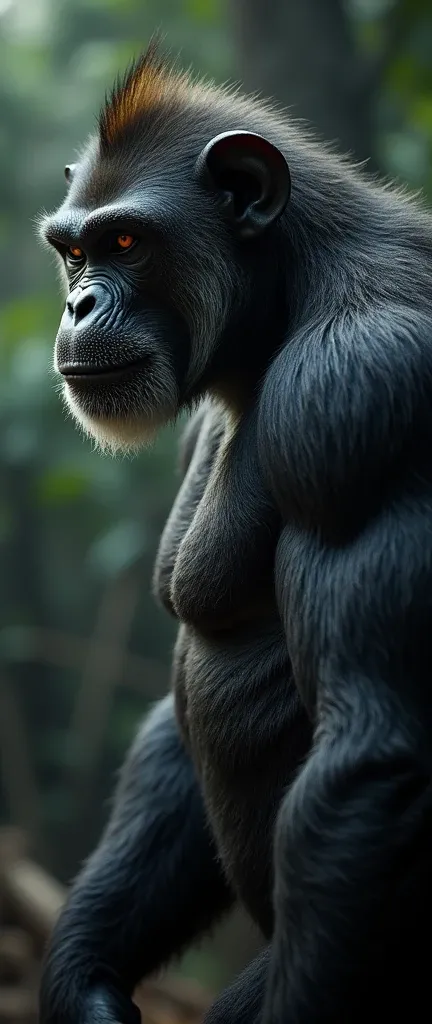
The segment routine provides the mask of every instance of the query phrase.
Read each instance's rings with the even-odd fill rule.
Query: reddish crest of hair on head
[[[159,53],[157,41],[152,41],[146,52],[133,62],[123,77],[118,79],[99,116],[99,136],[103,148],[109,148],[120,138],[126,129],[144,114],[152,112],[164,102],[177,100],[189,83],[189,76],[185,73],[177,70]]]

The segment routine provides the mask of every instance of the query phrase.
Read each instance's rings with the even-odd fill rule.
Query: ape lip
[[[88,382],[93,383],[97,378],[101,377],[106,382],[112,380],[116,380],[133,372],[142,367],[148,363],[148,356],[129,363],[116,366],[102,367],[84,364],[67,364],[58,367],[60,374],[69,380],[84,383]]]

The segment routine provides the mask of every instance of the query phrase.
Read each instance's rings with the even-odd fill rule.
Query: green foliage
[[[38,476],[35,492],[35,500],[42,505],[59,506],[77,501],[85,496],[88,488],[88,475],[84,468],[79,466],[63,466],[50,466]]]
[[[99,572],[107,576],[115,577],[128,568],[141,556],[146,547],[146,540],[144,530],[136,520],[127,519],[119,522],[112,526],[95,540],[89,552],[89,562]]]
[[[185,0],[184,7],[185,14],[193,18],[210,22],[216,21],[220,14],[220,5],[217,0]]]
[[[416,188],[422,187],[432,198],[432,7],[429,0],[348,0],[353,19],[353,25],[366,56],[377,62],[378,77],[373,76],[374,87],[375,119],[377,130],[377,151],[383,171]]]

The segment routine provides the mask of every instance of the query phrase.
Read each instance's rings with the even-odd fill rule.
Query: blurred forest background
[[[378,170],[432,196],[432,5],[430,0],[72,0],[0,0],[0,760],[1,766],[0,823],[14,823],[28,832],[33,856],[62,880],[68,880],[97,838],[105,817],[115,774],[138,721],[150,702],[167,689],[174,628],[149,596],[152,565],[158,538],[177,485],[175,431],[165,430],[153,449],[133,461],[107,458],[93,452],[64,415],[51,370],[52,348],[61,306],[53,265],[36,240],[35,219],[42,208],[53,209],[64,193],[63,168],[94,126],[94,117],[115,74],[160,28],[182,63],[219,80],[234,79],[277,98],[316,126],[320,133]],[[216,987],[240,965],[255,941],[243,922],[236,921],[198,954],[189,954],[181,968]]]

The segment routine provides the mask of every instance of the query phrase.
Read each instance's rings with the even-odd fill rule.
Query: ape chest
[[[229,628],[237,622],[266,617],[270,609],[274,609],[273,557],[275,544],[269,542],[269,538],[260,536],[258,530],[241,531],[241,526],[232,519],[228,522],[217,507],[198,509],[196,518],[180,546],[173,568],[170,584],[170,596],[173,609],[179,620],[204,631]]]
[[[243,453],[234,445],[225,445],[222,431],[217,444],[205,446],[202,441],[178,496],[162,538],[156,568],[155,581],[158,594],[164,605],[181,621],[205,632],[231,628],[234,624],[264,619],[275,614],[274,579],[274,558],[280,527],[275,511],[264,492],[257,465],[250,458],[246,464]]]

